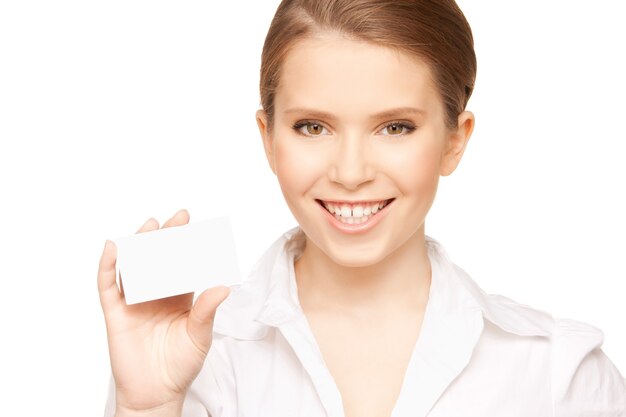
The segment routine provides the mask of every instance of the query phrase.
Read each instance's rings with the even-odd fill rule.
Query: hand
[[[132,305],[126,305],[122,284],[119,290],[117,286],[115,268],[117,254],[115,243],[107,241],[99,264],[98,277],[98,289],[106,323],[111,367],[116,386],[116,402],[118,413],[181,408],[187,390],[200,371],[211,345],[213,324],[217,307],[228,296],[230,289],[225,286],[214,287],[203,292],[193,305],[193,293],[180,295]],[[182,209],[166,222],[163,227],[179,226],[189,223],[189,213]],[[158,230],[160,224],[151,217],[136,233]]]

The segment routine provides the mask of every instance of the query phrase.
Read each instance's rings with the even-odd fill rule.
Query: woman
[[[261,74],[261,108],[256,115],[269,165],[299,226],[287,232],[271,246],[242,285],[208,289],[193,303],[192,293],[127,307],[115,283],[115,246],[107,241],[100,263],[98,283],[107,329],[113,377],[106,415],[141,416],[390,416],[626,416],[626,390],[623,377],[601,350],[602,334],[590,325],[553,317],[499,296],[485,295],[465,272],[450,261],[440,243],[424,234],[425,218],[435,198],[439,177],[451,174],[459,164],[474,127],[474,115],[465,109],[474,85],[476,66],[471,29],[453,0],[285,0],[279,6],[264,44]],[[186,224],[190,215],[182,209],[162,227]],[[138,232],[157,229],[160,225],[151,218]]]

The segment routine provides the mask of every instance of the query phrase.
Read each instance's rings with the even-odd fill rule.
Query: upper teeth
[[[368,216],[371,214],[375,214],[378,210],[383,208],[387,204],[387,200],[373,203],[359,204],[335,203],[323,202],[324,207],[330,212],[342,217],[357,217]]]

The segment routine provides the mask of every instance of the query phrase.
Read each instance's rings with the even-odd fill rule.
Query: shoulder
[[[557,318],[544,311],[519,303],[500,295],[486,295],[485,301],[487,310],[485,317],[489,316],[501,329],[522,336],[541,336],[545,361],[550,366],[546,370],[549,374],[552,400],[555,416],[626,417],[626,383],[619,371],[602,350],[604,334],[598,327],[584,322],[567,318]]]
[[[590,324],[584,322],[566,318],[554,318],[554,324],[553,337],[555,350],[564,355],[575,357],[585,355],[590,352],[601,347],[604,341],[604,334],[600,329]]]
[[[601,347],[604,340],[603,332],[596,327],[586,323],[569,319],[556,319],[552,345],[552,375],[553,387],[552,392],[556,416],[626,416],[626,382],[619,371],[603,351]]]
[[[510,334],[521,336],[543,336],[538,339],[525,337],[531,344],[540,342],[543,347],[541,351],[548,368],[552,400],[555,416],[626,417],[626,383],[620,372],[602,350],[604,334],[598,327],[584,322],[567,318],[557,318],[546,312],[518,302],[504,296],[492,294],[483,294],[484,311],[484,318]]]
[[[503,295],[485,293],[465,271],[449,260],[443,250],[439,249],[437,253],[444,253],[438,259],[453,281],[459,283],[464,294],[461,298],[464,302],[481,310],[485,322],[489,322],[491,326],[485,326],[485,331],[504,336],[498,341],[513,346],[527,346],[529,350],[523,354],[527,361],[535,359],[538,354],[542,359],[536,362],[545,364],[545,371],[541,373],[550,380],[552,402],[555,416],[579,416],[600,417],[617,416],[626,417],[626,384],[623,377],[615,366],[602,350],[604,335],[600,329],[588,323],[567,318],[558,318],[547,312],[516,301]]]

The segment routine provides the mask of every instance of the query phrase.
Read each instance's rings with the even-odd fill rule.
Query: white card
[[[116,273],[122,280],[127,305],[202,290],[219,285],[230,285],[239,281],[240,274],[232,228],[229,217],[220,217],[212,219],[140,233],[129,236],[113,239],[117,247]]]

